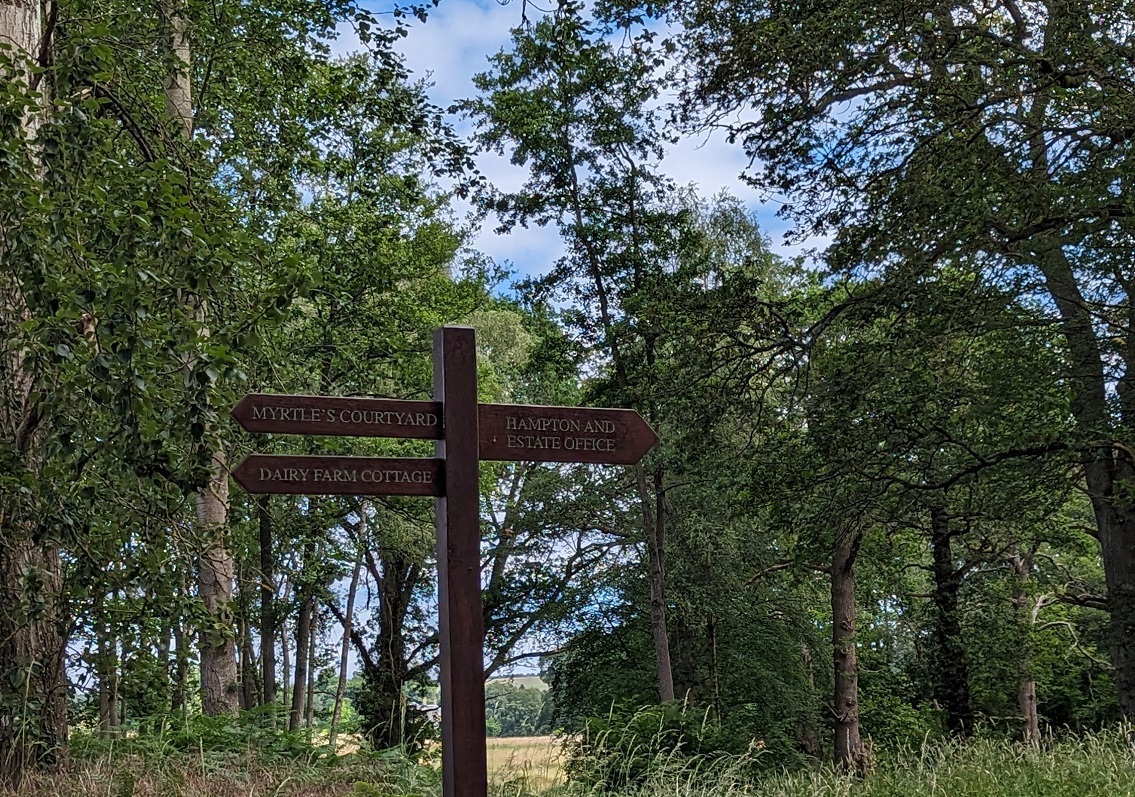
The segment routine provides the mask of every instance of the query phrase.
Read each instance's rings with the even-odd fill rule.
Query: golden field
[[[563,762],[561,749],[562,739],[551,736],[538,736],[534,737],[492,738],[487,739],[487,752],[490,781],[498,784],[521,781],[534,790],[544,789],[563,783],[564,777],[562,766]]]

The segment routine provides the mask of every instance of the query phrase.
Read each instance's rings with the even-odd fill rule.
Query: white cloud
[[[458,100],[476,95],[472,76],[489,68],[488,58],[509,44],[510,30],[521,23],[521,0],[503,3],[492,0],[441,0],[439,6],[431,10],[426,24],[411,19],[408,36],[401,40],[400,49],[412,74],[433,84],[428,92],[435,103],[444,108]],[[709,197],[724,189],[740,198],[755,211],[775,250],[788,257],[800,253],[805,247],[787,247],[782,240],[788,224],[775,216],[780,204],[773,198],[765,197],[739,179],[749,161],[739,146],[727,143],[721,134],[686,139],[669,148],[661,169],[679,185],[696,184],[701,194]],[[518,228],[506,235],[495,234],[496,220],[490,216],[482,224],[471,245],[501,263],[508,261],[522,274],[544,274],[565,249],[553,227]],[[507,191],[518,187],[525,181],[525,171],[490,153],[479,157],[478,166],[491,183]],[[342,54],[360,47],[353,31],[343,30],[333,49]],[[469,133],[467,121],[453,120],[460,132]],[[458,212],[469,206],[456,202]]]

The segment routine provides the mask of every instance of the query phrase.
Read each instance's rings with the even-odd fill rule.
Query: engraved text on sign
[[[272,493],[322,495],[332,494],[355,495],[405,495],[436,496],[441,494],[441,464],[437,459],[328,456],[275,456],[254,454],[246,458],[233,472],[234,479],[250,493],[259,494]]]
[[[635,411],[630,410],[519,405],[484,404],[479,407],[480,457],[487,460],[549,461],[630,464],[638,461],[657,441],[657,436]]]
[[[438,402],[371,398],[257,394],[248,394],[232,410],[232,417],[248,431],[286,434],[335,435],[436,439],[441,436],[441,410]]]

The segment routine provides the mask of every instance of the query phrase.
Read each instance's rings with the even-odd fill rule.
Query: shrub
[[[765,747],[762,741],[743,738],[724,729],[703,710],[689,708],[679,702],[646,707],[613,707],[607,716],[585,719],[581,734],[569,738],[566,744],[568,758],[565,769],[570,780],[580,786],[602,792],[614,792],[640,786],[652,772],[661,769],[672,772],[692,768],[711,768],[716,759],[741,758],[749,770]]]

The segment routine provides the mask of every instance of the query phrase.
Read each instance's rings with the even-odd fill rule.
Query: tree
[[[101,636],[100,682],[111,696],[140,684],[143,666],[173,667],[171,703],[184,708],[192,654],[187,639],[195,625],[220,653],[211,706],[226,712],[236,699],[231,576],[223,561],[196,591],[187,580],[195,547],[223,558],[232,538],[215,511],[208,517],[209,538],[155,534],[155,518],[176,529],[194,509],[189,500],[212,482],[204,503],[219,508],[227,486],[217,454],[227,454],[219,408],[228,405],[260,343],[311,278],[298,270],[284,233],[300,205],[299,175],[337,133],[325,110],[346,97],[313,78],[328,64],[325,42],[341,19],[372,18],[350,5],[261,6],[169,4],[164,17],[157,8],[8,3],[0,6],[0,170],[0,321],[3,331],[3,488],[0,493],[0,779],[17,781],[25,767],[58,763],[66,753],[66,646],[74,621],[88,621]],[[141,615],[156,605],[155,623],[107,622],[112,611],[128,609]],[[375,61],[388,64],[392,30],[371,35]],[[93,600],[99,610],[66,600],[63,578]],[[396,119],[404,109],[395,91],[385,109]],[[156,586],[163,602],[147,603],[139,593]],[[136,665],[140,678],[122,684],[120,676]],[[122,715],[108,698],[103,719]],[[422,116],[409,113],[404,124],[412,129]]]
[[[10,188],[1,196],[0,271],[0,456],[6,477],[0,491],[0,649],[0,783],[19,782],[26,767],[57,764],[65,757],[67,734],[63,637],[62,573],[58,538],[48,535],[42,506],[22,494],[46,475],[46,418],[35,393],[44,388],[47,366],[30,350],[22,334],[39,310],[28,289],[34,290],[37,251],[26,242],[38,238],[40,218],[6,203],[26,199],[29,206],[46,204],[40,130],[48,118],[50,102],[39,72],[54,44],[39,2],[6,2],[0,6],[0,79],[6,87],[0,97],[0,129],[6,157],[0,176]]]
[[[527,223],[556,224],[569,246],[569,252],[541,282],[537,292],[560,292],[577,303],[570,316],[580,336],[610,368],[613,399],[642,407],[649,422],[654,419],[650,396],[657,333],[634,312],[635,302],[646,302],[674,233],[668,209],[661,201],[669,186],[652,170],[660,156],[660,139],[647,106],[657,92],[649,76],[654,64],[637,45],[618,50],[603,39],[607,31],[584,18],[580,2],[562,2],[555,12],[532,27],[513,30],[513,49],[493,57],[494,72],[477,75],[474,81],[483,96],[460,105],[478,123],[477,141],[486,148],[509,154],[515,164],[529,166],[530,180],[518,193],[485,196],[485,203],[502,217],[501,232]],[[665,468],[659,459],[633,466],[649,575],[652,627],[661,700],[675,698],[667,622]]]
[[[610,5],[626,21],[640,12],[666,10],[684,26],[672,44],[679,49],[686,118],[727,127],[761,165],[749,176],[754,184],[789,195],[788,213],[809,233],[835,233],[826,258],[835,268],[870,270],[896,282],[951,262],[980,270],[988,281],[1012,287],[1039,305],[1059,327],[1068,355],[1063,377],[1071,390],[1076,430],[1067,445],[1078,453],[1098,527],[1113,634],[1111,654],[1124,713],[1135,717],[1135,515],[1127,498],[1135,478],[1135,463],[1129,454],[1135,391],[1131,391],[1130,315],[1132,278],[1123,253],[1130,250],[1132,209],[1125,199],[1131,172],[1132,66],[1127,56],[1125,3],[1096,6],[1043,2],[1038,5],[953,3],[913,12],[903,3],[822,6],[753,1],[721,6],[709,3]]]
[[[491,735],[506,737],[521,737],[538,735],[551,730],[540,725],[543,709],[548,698],[548,692],[504,682],[491,682],[486,685],[486,700],[487,722],[492,731]]]

